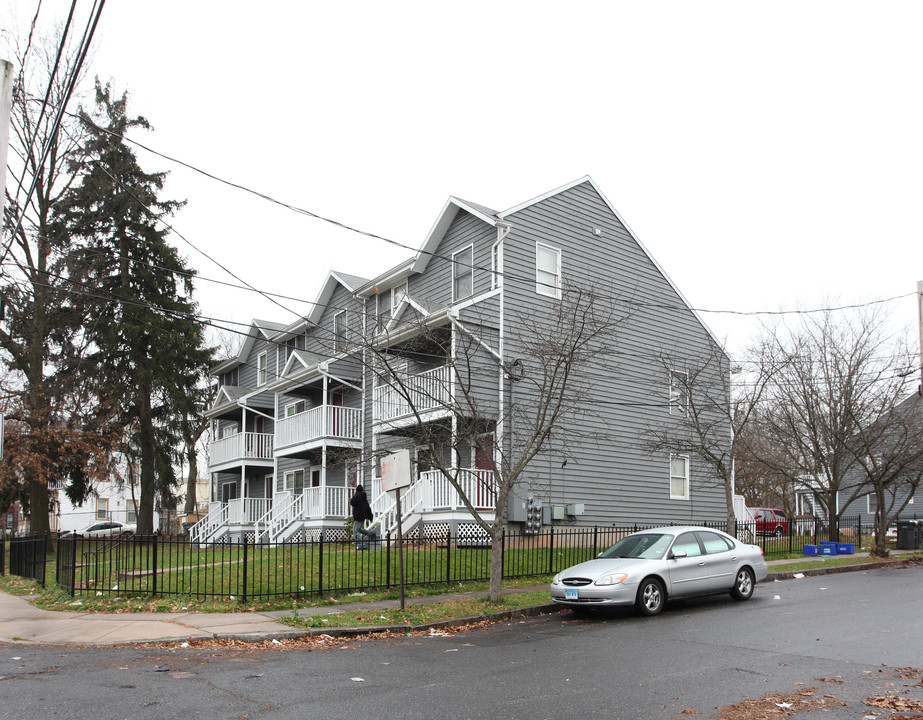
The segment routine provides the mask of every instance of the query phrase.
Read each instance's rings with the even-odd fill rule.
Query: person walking
[[[374,538],[377,533],[365,529],[365,521],[373,521],[373,514],[369,504],[368,499],[363,486],[359,484],[350,500],[350,504],[352,509],[353,525],[353,534],[356,541],[356,550],[365,550],[369,548],[369,543],[368,538]]]

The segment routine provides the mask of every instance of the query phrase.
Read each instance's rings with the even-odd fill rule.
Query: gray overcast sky
[[[852,303],[911,294],[923,275],[919,226],[923,160],[923,3],[913,2],[479,2],[306,3],[166,0],[110,3],[102,14],[92,72],[131,92],[133,112],[147,116],[156,131],[136,138],[161,152],[285,202],[416,248],[421,244],[449,194],[502,210],[589,173],[693,306],[708,310],[758,311]],[[331,268],[371,278],[412,253],[300,215],[139,151],[143,167],[172,170],[166,196],[189,200],[173,224],[190,242],[260,289],[313,301]],[[250,292],[219,287],[203,278],[232,279],[178,237],[175,243],[202,275],[196,294],[205,315],[244,323],[256,316],[288,323],[309,306],[285,299],[290,313]],[[704,320],[733,351],[745,345],[756,326],[755,318],[703,313]],[[897,322],[915,332],[917,302],[911,295],[889,305]],[[44,0],[42,19],[65,11],[63,0]],[[19,15],[31,19],[35,5],[19,1]],[[89,0],[80,0],[77,12],[89,12]]]

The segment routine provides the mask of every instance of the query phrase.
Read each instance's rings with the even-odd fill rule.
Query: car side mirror
[[[679,559],[687,557],[687,555],[686,551],[681,550],[677,550],[672,553],[673,560],[674,559]]]

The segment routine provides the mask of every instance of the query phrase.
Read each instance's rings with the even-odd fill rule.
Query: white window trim
[[[96,520],[109,520],[109,498],[96,498]]]
[[[685,416],[688,412],[689,395],[688,390],[688,373],[684,371],[669,370],[669,397],[670,415]],[[685,382],[675,383],[676,378],[685,378]]]
[[[409,297],[408,288],[408,281],[406,280],[391,289],[391,302],[390,315],[393,319],[397,314],[401,304]]]
[[[298,470],[286,471],[283,476],[283,487],[285,491],[289,491],[294,494],[296,491],[296,477],[298,473],[301,473],[302,487],[302,493],[305,488],[304,481],[305,475],[305,471],[303,468]]]
[[[452,291],[453,303],[474,296],[474,250],[473,243],[452,254]],[[462,264],[471,279],[471,285],[470,292],[461,296],[456,296],[457,280],[460,278],[456,271],[461,266],[456,259],[460,254],[470,252],[471,256],[471,262]]]
[[[345,352],[348,341],[348,311],[344,310],[335,314],[333,319],[334,339],[334,352]],[[342,335],[338,330],[339,318],[343,317],[343,330]]]
[[[561,297],[562,277],[562,253],[561,249],[541,242],[536,241],[535,255],[536,271],[536,292],[541,295],[558,299]],[[550,251],[556,255],[557,259],[555,272],[549,274],[553,274],[555,278],[555,282],[553,287],[539,278],[539,273],[548,273],[549,271],[540,269],[538,260],[540,248]]]
[[[257,357],[257,386],[259,387],[267,384],[268,376],[268,356],[266,352],[262,352]]]
[[[299,400],[285,404],[284,409],[284,413],[283,417],[291,417],[295,415],[303,413],[307,410],[307,402],[304,400]],[[289,414],[289,408],[297,407],[300,403],[304,405],[304,410],[298,411]]]
[[[683,500],[688,500],[690,496],[690,459],[688,455],[675,454],[671,454],[669,460],[669,483],[670,499]],[[673,462],[674,458],[681,458],[685,460],[685,470],[684,485],[685,493],[682,495],[675,494],[673,490],[673,479],[681,476],[673,476]]]

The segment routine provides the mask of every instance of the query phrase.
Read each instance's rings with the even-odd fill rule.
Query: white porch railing
[[[191,527],[189,533],[191,543],[196,545],[207,542],[216,531],[223,526],[227,526],[228,505],[220,502],[213,502],[209,504],[209,511],[206,516]]]
[[[376,422],[391,421],[411,414],[414,409],[419,413],[447,406],[451,399],[450,384],[451,375],[449,366],[444,366],[402,379],[402,385],[395,380],[393,385],[382,385],[374,389],[373,417]]]
[[[272,504],[272,500],[265,498],[239,498],[228,501],[228,507],[227,520],[228,524],[250,524],[255,522],[269,510]]]
[[[213,441],[210,446],[210,465],[214,466],[229,462],[248,459],[273,460],[273,434],[245,432],[229,436]]]
[[[311,520],[320,520],[328,518],[345,518],[349,513],[349,495],[352,489],[345,487],[328,486],[307,488],[302,492],[295,495],[287,491],[277,494],[272,508],[266,513],[255,521],[256,533],[256,542],[266,541],[275,542],[285,538],[288,528],[299,528],[303,522]]]
[[[421,473],[419,479],[410,486],[401,496],[401,507],[402,521],[422,512],[445,510],[458,510],[467,511],[457,490],[440,471],[435,470]],[[496,497],[496,489],[492,471],[477,469],[453,469],[464,493],[476,510],[490,511],[495,509]],[[393,532],[397,525],[396,507],[393,493],[372,495],[375,499],[372,505],[376,520],[380,519],[383,533]],[[375,479],[372,486],[380,489],[380,480]]]
[[[275,429],[275,448],[281,448],[325,438],[361,440],[361,409],[327,405],[322,405],[277,421]]]

